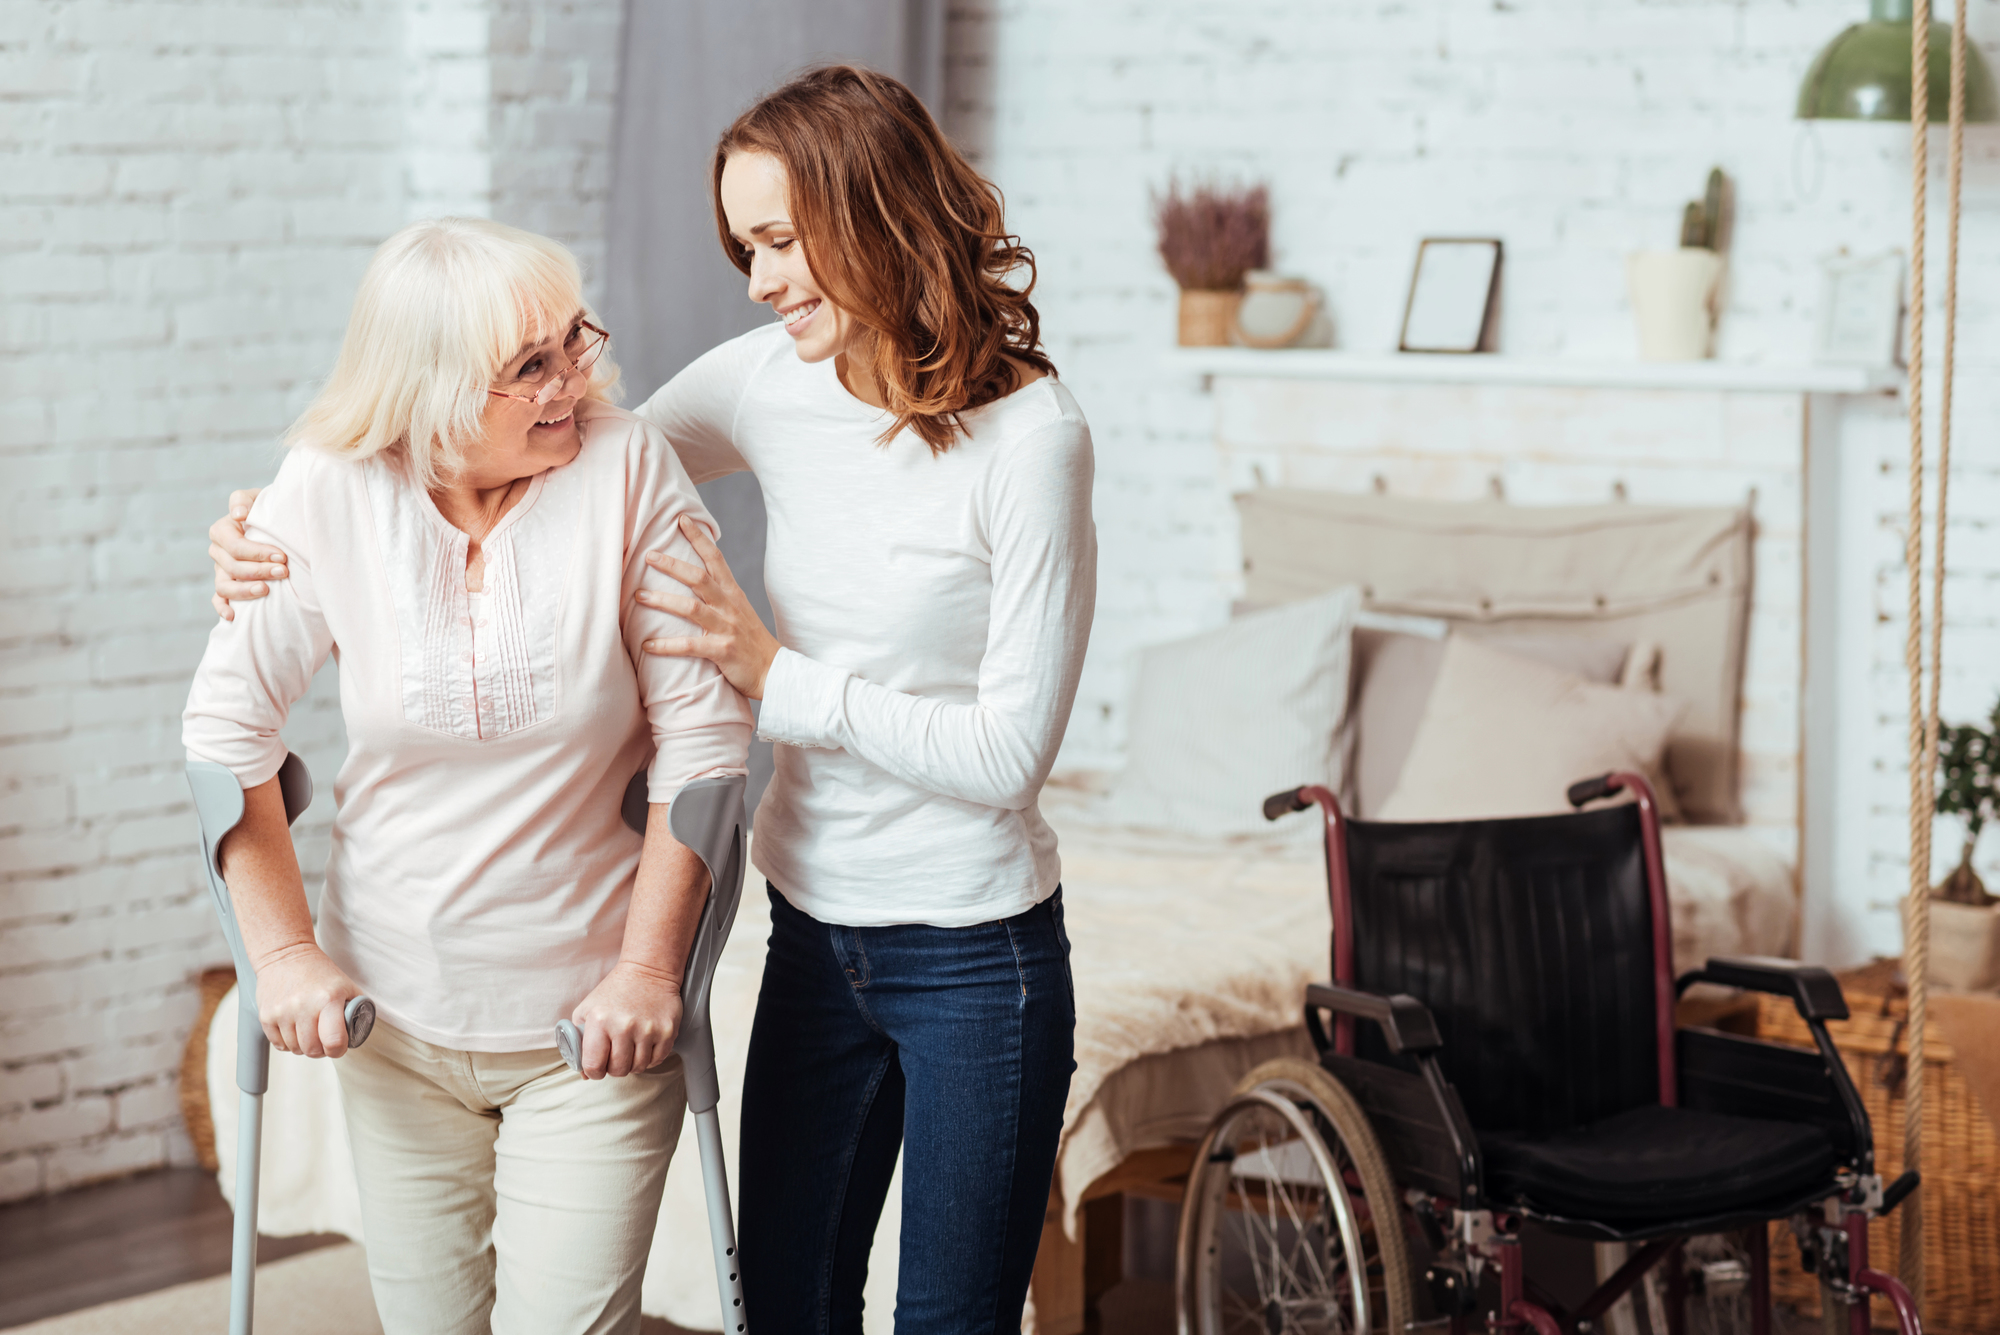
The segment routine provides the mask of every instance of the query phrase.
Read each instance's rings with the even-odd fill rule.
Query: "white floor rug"
[[[289,1335],[382,1335],[370,1292],[363,1248],[350,1243],[316,1250],[258,1267],[255,1312],[257,1328]],[[210,1335],[228,1328],[229,1276],[222,1275],[50,1318],[12,1330],[7,1335]]]

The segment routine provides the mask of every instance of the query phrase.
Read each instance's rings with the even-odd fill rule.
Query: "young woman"
[[[188,701],[183,734],[190,757],[228,765],[246,788],[246,818],[220,848],[270,1040],[284,1050],[337,1063],[378,1311],[388,1335],[636,1332],[641,1278],[686,1100],[678,1062],[668,1063],[681,1013],[679,980],[706,893],[706,874],[655,807],[643,842],[619,818],[625,786],[643,766],[656,805],[694,777],[744,771],[750,710],[708,663],[645,656],[637,644],[677,623],[633,602],[651,549],[708,520],[690,481],[659,431],[603,401],[617,374],[583,308],[574,258],[554,242],[480,219],[414,223],[382,244],[366,272],[332,377],[287,438],[293,448],[246,518],[252,539],[286,553],[290,580],[213,632]],[[277,783],[287,712],[334,653],[350,750],[333,785],[337,807],[317,934],[308,909]],[[381,1014],[368,1044],[347,1052],[341,1006],[365,990]],[[554,1022],[567,1015],[584,1030],[583,1075],[568,1069],[551,1045]]]
[[[719,141],[711,180],[723,247],[778,322],[706,353],[638,410],[667,434],[697,482],[745,468],[758,474],[769,515],[766,578],[777,634],[763,629],[706,533],[685,529],[700,564],[661,553],[652,563],[690,591],[639,596],[700,630],[647,642],[648,653],[710,659],[743,694],[763,700],[760,733],[778,742],[776,774],[757,814],[754,860],[769,882],[774,922],[744,1088],[740,1176],[742,1244],[750,1319],[766,1330],[858,1332],[868,1249],[900,1145],[905,1181],[897,1329],[927,1332],[1016,1331],[1039,1238],[1070,1074],[1074,1017],[1054,837],[1035,805],[1069,715],[1095,603],[1089,427],[1040,349],[1030,253],[1006,233],[997,192],[962,159],[908,88],[879,74],[837,66],[809,73],[748,110]],[[273,573],[224,520],[213,531],[223,597]]]

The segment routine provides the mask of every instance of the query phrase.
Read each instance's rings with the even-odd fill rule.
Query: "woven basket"
[[[1925,1329],[1935,1335],[2000,1335],[2000,1139],[1956,1066],[1953,1052],[1933,1025],[1927,1027],[1925,1048],[1923,1193],[1926,1270]],[[1894,962],[1840,975],[1852,1018],[1827,1025],[1866,1106],[1874,1130],[1877,1169],[1887,1182],[1904,1171],[1902,1149],[1905,1000],[1893,987]],[[1787,1224],[1772,1225],[1773,1297],[1810,1315],[1818,1312],[1818,1279],[1801,1270],[1795,1241]],[[1760,997],[1758,1034],[1767,1040],[1811,1048],[1812,1037],[1788,998]],[[1899,1210],[1869,1226],[1870,1257],[1878,1268],[1895,1271],[1903,1212]],[[1871,1305],[1877,1325],[1894,1325],[1886,1301]]]
[[[218,1169],[214,1127],[207,1081],[208,1034],[211,1020],[221,1001],[237,980],[233,967],[205,969],[199,977],[200,1011],[186,1044],[179,1079],[180,1101],[184,1119],[199,1165],[211,1173]]]

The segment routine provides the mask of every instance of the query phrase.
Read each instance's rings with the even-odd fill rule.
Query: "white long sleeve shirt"
[[[666,802],[690,778],[742,770],[752,724],[747,704],[707,661],[644,655],[641,640],[691,628],[632,599],[639,585],[677,589],[643,563],[650,548],[696,559],[676,525],[683,514],[712,523],[664,437],[629,414],[604,404],[578,404],[583,446],[574,462],[544,472],[484,539],[484,593],[465,591],[468,539],[391,460],[352,462],[308,449],[294,450],[252,508],[245,530],[287,552],[291,576],[214,628],[183,717],[188,757],[227,765],[247,789],[271,778],[283,763],[285,718],[329,654],[336,656],[349,751],[334,780],[336,813],[318,928],[319,943],[399,1029],[450,1049],[505,1052],[549,1047],[554,1028],[617,963],[642,841],[621,821],[621,798],[634,773],[646,767],[651,801]]]
[[[1089,429],[1071,394],[1051,376],[964,416],[969,433],[938,457],[911,431],[878,445],[889,416],[857,400],[840,384],[833,361],[804,364],[776,324],[721,345],[689,366],[636,411],[665,431],[697,482],[748,468],[759,478],[768,514],[766,583],[781,649],[767,679],[758,733],[777,742],[775,774],[756,816],[755,864],[794,906],[824,922],[860,926],[918,922],[952,928],[1014,915],[1042,901],[1061,879],[1055,839],[1036,804],[1069,718],[1094,610],[1096,544],[1090,507],[1093,464]]]

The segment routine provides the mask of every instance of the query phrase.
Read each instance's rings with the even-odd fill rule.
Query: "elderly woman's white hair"
[[[485,219],[448,217],[414,222],[384,241],[372,258],[360,285],[336,364],[318,396],[286,433],[287,446],[306,446],[357,460],[400,447],[416,479],[427,488],[451,479],[482,438],[487,392],[508,362],[532,345],[562,335],[583,306],[579,269],[573,254],[554,240]],[[619,373],[608,354],[591,365],[585,397],[609,402]]]

